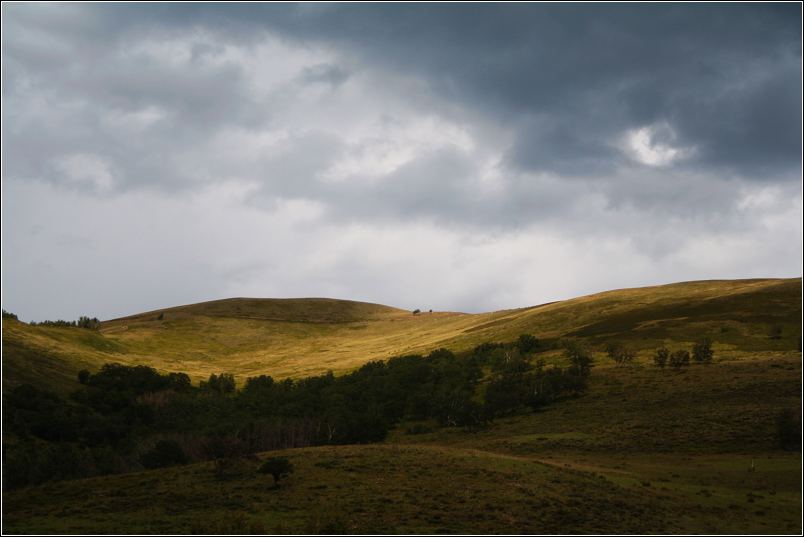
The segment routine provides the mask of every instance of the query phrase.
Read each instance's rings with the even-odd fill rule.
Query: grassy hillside
[[[748,351],[797,349],[800,332],[801,306],[801,279],[703,281],[612,291],[535,307],[478,314],[439,312],[417,314],[381,305],[329,299],[230,299],[164,309],[103,322],[99,332],[73,328],[32,326],[11,320],[3,320],[4,386],[25,382],[39,383],[61,392],[74,388],[76,372],[83,368],[95,369],[106,362],[149,365],[163,371],[184,371],[196,381],[222,371],[234,372],[239,379],[266,373],[278,378],[348,371],[370,360],[446,347],[459,352],[486,341],[509,341],[526,332],[545,338],[578,337],[601,345],[608,340],[628,341],[645,360],[652,349],[666,342],[688,343],[705,334],[714,339],[719,356],[735,358]],[[769,332],[774,325],[782,328],[781,339],[770,339]]]
[[[210,462],[135,473],[53,483],[3,493],[3,531],[18,533],[375,533],[801,533],[801,453],[778,449],[775,422],[781,410],[801,408],[801,279],[690,282],[647,288],[619,290],[536,307],[474,315],[458,313],[413,313],[380,305],[322,299],[278,300],[231,299],[160,310],[104,322],[99,331],[35,326],[3,320],[3,386],[33,381],[66,392],[75,387],[76,370],[110,361],[149,364],[168,371],[187,371],[197,379],[227,369],[241,377],[265,373],[278,377],[309,375],[331,369],[344,372],[369,360],[445,346],[459,352],[485,341],[509,341],[526,332],[544,339],[577,338],[592,344],[596,362],[585,394],[540,409],[501,418],[475,432],[428,422],[402,423],[380,444],[313,447],[261,454],[287,456],[297,469],[278,489],[256,471],[260,460],[244,458],[221,478]],[[715,361],[676,370],[651,365],[651,353],[657,346],[686,347],[704,335],[714,339]],[[636,361],[619,367],[602,352],[605,343],[622,342],[637,350]],[[538,357],[557,364],[565,359],[557,349],[538,353]]]
[[[138,532],[149,533],[336,533],[340,532],[435,533],[799,533],[801,529],[801,453],[778,451],[773,444],[774,419],[778,409],[800,405],[801,360],[797,352],[756,352],[750,360],[726,360],[677,372],[639,365],[595,368],[588,394],[535,412],[503,419],[476,433],[447,428],[413,436],[401,425],[384,444],[309,448],[284,451],[297,470],[278,490],[273,490],[270,478],[257,473],[258,460],[244,460],[222,479],[217,479],[210,463],[52,484],[4,494],[4,532],[69,533]]]

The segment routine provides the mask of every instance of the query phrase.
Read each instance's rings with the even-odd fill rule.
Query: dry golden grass
[[[3,321],[3,336],[6,347],[4,383],[14,383],[46,374],[53,385],[72,381],[80,367],[96,368],[106,362],[150,365],[160,370],[186,372],[196,381],[222,371],[234,373],[239,380],[264,373],[279,378],[348,371],[368,361],[409,353],[424,353],[441,346],[459,352],[486,341],[511,341],[524,332],[541,338],[582,337],[595,344],[611,338],[627,340],[643,354],[666,342],[690,343],[703,334],[715,339],[718,350],[788,350],[795,347],[799,333],[801,278],[691,282],[644,288],[617,290],[536,307],[477,314],[439,312],[418,314],[381,305],[328,299],[229,299],[154,311],[104,322],[99,332],[70,328],[36,327],[13,321]],[[773,324],[783,326],[783,339],[771,341],[767,334]]]

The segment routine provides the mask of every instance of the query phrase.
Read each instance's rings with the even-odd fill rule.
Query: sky
[[[399,307],[474,312],[528,306],[611,289],[702,279],[802,276],[802,104],[801,4],[370,4],[2,4],[2,306],[27,321],[94,315],[104,319],[170,306],[229,297],[332,297],[381,303]]]

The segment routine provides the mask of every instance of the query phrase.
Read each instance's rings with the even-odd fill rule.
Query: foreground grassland
[[[801,529],[801,453],[776,450],[774,443],[774,419],[778,409],[800,405],[801,360],[798,352],[764,352],[674,372],[639,363],[621,367],[599,360],[587,394],[537,412],[503,419],[476,433],[446,428],[429,434],[411,435],[401,425],[384,444],[310,448],[284,451],[297,470],[275,490],[269,477],[257,474],[258,461],[244,461],[223,480],[216,479],[211,463],[52,484],[4,494],[4,532],[33,533],[147,533],[420,532],[435,533],[799,533]]]
[[[485,341],[511,341],[524,332],[545,339],[569,337],[582,338],[599,347],[612,338],[629,343],[644,357],[659,345],[674,342],[688,344],[705,334],[716,342],[718,354],[795,349],[800,336],[801,278],[688,282],[662,286],[613,291],[535,307],[478,314],[439,312],[418,314],[375,304],[325,299],[231,299],[160,310],[104,322],[100,331],[34,326],[4,319],[3,325],[4,387],[29,381],[63,393],[76,388],[76,372],[83,368],[96,369],[106,362],[148,365],[162,371],[187,372],[195,382],[221,371],[233,372],[240,381],[251,375],[268,374],[278,378],[350,371],[368,361],[409,353],[424,353],[442,346],[459,353]],[[767,334],[774,325],[783,329],[781,339],[770,339]]]

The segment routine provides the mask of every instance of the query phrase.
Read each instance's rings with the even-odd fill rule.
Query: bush
[[[688,366],[690,362],[690,353],[686,350],[677,350],[670,354],[669,359],[669,365],[675,369]]]
[[[521,353],[529,353],[537,351],[539,347],[539,340],[535,336],[528,334],[523,334],[519,336],[516,344]]]
[[[2,312],[2,317],[3,319],[7,319],[18,320],[18,318],[16,314],[7,311],[3,309]]]
[[[693,357],[696,362],[701,363],[711,363],[714,353],[711,347],[712,343],[707,337],[693,344]]]
[[[654,356],[654,362],[659,368],[664,368],[667,363],[669,358],[670,352],[666,347],[662,347],[657,349]]]
[[[271,457],[264,462],[260,467],[258,471],[262,474],[270,474],[273,478],[275,487],[278,487],[280,479],[287,476],[294,471],[294,467],[286,457]]]
[[[565,346],[565,356],[569,359],[571,366],[570,371],[583,376],[588,376],[594,361],[588,349],[581,343],[570,341]]]

